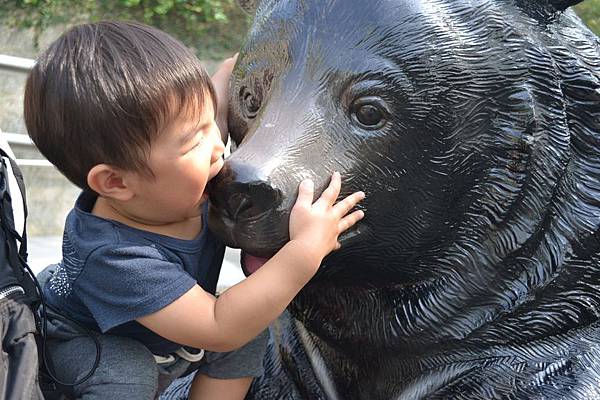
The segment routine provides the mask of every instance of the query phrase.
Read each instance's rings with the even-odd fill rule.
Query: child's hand
[[[224,138],[228,135],[227,119],[228,115],[228,94],[230,77],[234,66],[237,60],[238,54],[235,54],[234,56],[223,61],[223,62],[211,78],[213,84],[217,95],[217,115],[215,116],[215,120],[219,128],[221,133]],[[223,143],[227,143],[225,139]]]
[[[356,192],[334,205],[341,189],[341,181],[340,174],[335,172],[328,187],[313,205],[314,187],[313,181],[305,180],[300,184],[298,198],[291,212],[289,227],[291,241],[299,243],[305,248],[308,256],[319,265],[322,259],[332,251],[340,247],[338,240],[339,235],[348,229],[365,216],[362,210],[356,211],[347,216],[350,210],[366,196],[363,192]]]

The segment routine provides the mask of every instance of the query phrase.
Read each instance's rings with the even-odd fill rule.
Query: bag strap
[[[23,175],[21,170],[18,166],[15,160],[7,155],[1,148],[0,150],[2,154],[8,159],[11,165],[11,168],[20,192],[22,200],[24,224],[28,215],[28,211],[26,197],[26,192]],[[26,262],[28,258],[27,245],[27,234],[25,225],[21,237],[20,244],[19,253]]]
[[[22,201],[24,225],[28,215],[28,212],[26,198],[26,192],[23,175],[15,160],[8,155],[4,150],[0,148],[0,157],[9,161],[11,166],[12,173],[19,189]],[[19,254],[25,260],[27,260],[27,249],[26,230],[25,225],[21,236],[17,231],[17,239],[20,243]],[[7,170],[3,170],[2,173],[7,185],[10,194],[9,174]],[[11,226],[16,229],[14,222],[14,213],[11,217],[12,222]],[[12,215],[12,195],[10,201],[11,201],[10,208]]]
[[[12,158],[8,156],[4,150],[0,149],[0,223],[2,229],[5,235],[5,240],[6,252],[9,264],[18,280],[25,292],[26,300],[33,308],[39,305],[40,298],[34,275],[33,277],[26,263],[27,255],[27,250],[25,228],[22,236],[16,231],[14,223],[14,216],[12,210],[12,200],[9,185],[9,175],[6,163],[7,158],[11,164],[11,168],[16,179],[23,199],[23,209],[26,217],[25,191],[22,174],[20,170]],[[17,247],[17,241],[21,244],[20,248]]]

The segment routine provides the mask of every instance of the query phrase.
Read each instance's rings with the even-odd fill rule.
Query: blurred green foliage
[[[576,6],[575,9],[578,14],[595,33],[600,36],[600,0],[587,0],[582,3]]]
[[[36,40],[41,32],[49,26],[57,24],[73,25],[77,23],[107,19],[123,19],[141,21],[167,31],[177,37],[189,46],[195,48],[199,56],[204,59],[220,59],[239,49],[248,28],[248,17],[237,8],[234,0],[83,0],[79,1],[67,0],[0,0],[0,21],[11,26],[34,29]],[[576,11],[594,32],[600,36],[600,0],[587,0],[575,7]]]
[[[41,32],[49,26],[58,24],[71,25],[84,22],[111,19],[135,20],[155,26],[172,34],[197,51],[203,58],[218,59],[230,54],[239,48],[248,27],[247,17],[238,8],[234,0],[83,0],[79,1],[67,0],[0,0],[0,21],[10,26],[34,29],[36,42]]]

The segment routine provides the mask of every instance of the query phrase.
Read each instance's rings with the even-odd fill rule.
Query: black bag
[[[0,335],[5,356],[0,358],[0,400],[15,400],[44,399],[38,383],[39,359],[36,339],[37,331],[35,313],[41,299],[38,285],[33,274],[27,265],[27,250],[25,228],[21,236],[15,229],[11,191],[15,194],[20,193],[23,204],[23,219],[26,219],[25,191],[21,172],[14,161],[0,148],[0,313]],[[10,187],[11,176],[16,179],[17,187]]]

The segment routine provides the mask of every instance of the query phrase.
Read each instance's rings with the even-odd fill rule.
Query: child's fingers
[[[341,188],[341,178],[339,172],[334,172],[331,178],[331,180],[328,186],[317,201],[317,203],[325,202],[329,206],[333,205],[333,204],[339,195]]]
[[[364,217],[364,213],[362,210],[358,210],[348,215],[341,220],[338,225],[339,232],[340,234],[348,229],[354,225]]]
[[[348,196],[341,201],[336,204],[333,208],[336,213],[341,217],[345,215],[354,207],[361,201],[365,198],[365,193],[361,191]]]
[[[299,190],[295,206],[299,206],[310,209],[313,202],[314,196],[314,185],[313,181],[309,179],[306,179],[301,182],[299,186]]]

